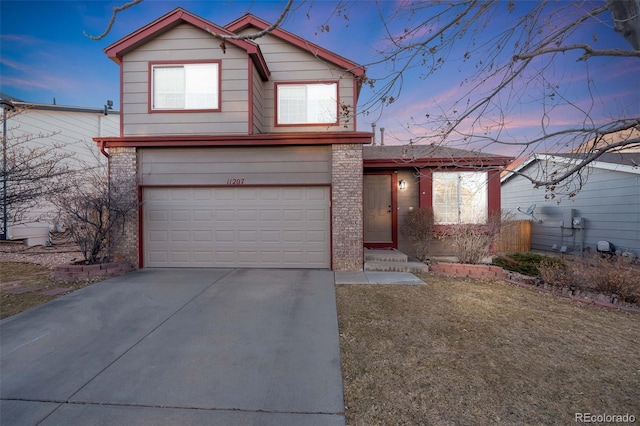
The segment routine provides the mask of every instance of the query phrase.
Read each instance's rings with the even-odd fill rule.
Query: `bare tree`
[[[60,219],[83,255],[85,264],[95,264],[109,259],[109,252],[108,247],[109,237],[113,230],[119,229],[125,220],[130,220],[137,210],[138,203],[125,191],[119,189],[125,185],[120,185],[116,182],[110,187],[103,170],[97,168],[90,173],[76,174],[72,180],[73,184],[65,194],[59,194],[52,200],[59,210]]]
[[[22,106],[18,106],[6,115],[7,122],[2,124],[7,125],[6,146],[6,165],[1,172],[1,179],[6,188],[6,192],[1,199],[2,207],[0,215],[4,224],[4,212],[7,212],[6,222],[11,226],[37,221],[42,218],[35,213],[46,204],[49,198],[65,193],[71,186],[69,176],[76,172],[71,165],[73,160],[70,152],[63,150],[60,144],[50,141],[58,133],[54,132],[35,134],[21,131],[18,125],[8,125],[10,119],[20,114],[25,114],[28,109]]]
[[[535,185],[559,192],[565,183],[572,186],[571,194],[575,194],[575,184],[585,180],[580,176],[588,172],[588,165],[605,153],[640,147],[640,111],[632,108],[617,114],[607,109],[606,93],[598,92],[598,82],[591,77],[591,62],[606,57],[611,70],[636,64],[640,56],[640,0],[514,2],[469,0],[432,2],[404,1],[390,14],[381,17],[387,30],[386,38],[378,52],[378,59],[368,66],[383,64],[390,72],[377,76],[369,75],[369,84],[375,93],[364,106],[369,113],[394,103],[402,96],[403,87],[408,78],[423,78],[426,86],[441,71],[449,72],[454,62],[461,76],[457,94],[452,102],[432,105],[427,109],[414,111],[405,124],[414,136],[408,142],[438,144],[498,152],[521,156],[534,152],[556,153],[573,151],[573,161],[563,163],[560,171],[557,166],[524,176]],[[524,104],[537,107],[538,130],[525,136],[514,136],[508,133],[509,124],[517,118]],[[601,37],[614,31],[619,33],[630,43],[604,44],[616,37]],[[570,73],[560,68],[569,58],[576,60]],[[575,75],[585,76],[576,83],[570,81]]]
[[[565,183],[583,182],[581,175],[588,171],[588,165],[607,152],[640,147],[640,112],[632,108],[622,112],[607,111],[606,93],[598,92],[598,82],[591,77],[591,65],[595,60],[606,58],[611,69],[628,66],[640,58],[640,0],[599,0],[522,2],[491,0],[447,0],[435,1],[406,0],[399,2],[375,1],[386,34],[385,39],[377,41],[375,59],[365,65],[371,72],[364,81],[372,93],[361,105],[360,113],[382,115],[386,107],[400,100],[406,81],[413,79],[424,79],[426,87],[439,72],[450,72],[452,63],[461,74],[455,100],[443,103],[434,100],[428,108],[414,110],[403,125],[414,135],[407,142],[491,150],[520,156],[535,152],[555,153],[571,151],[577,154],[572,162],[563,162],[563,170],[542,170],[533,175],[524,175],[534,184],[558,192]],[[509,125],[519,114],[524,105],[537,107],[538,130],[516,136],[508,132]],[[358,13],[352,0],[340,0],[318,29],[321,33],[335,27],[329,24],[334,18],[347,23]],[[288,0],[276,24],[263,32],[238,36],[211,34],[221,39],[230,38],[255,39],[275,29],[289,13],[303,13],[302,5],[309,5],[308,15],[315,13],[312,1],[302,1],[292,9],[293,0]],[[134,0],[115,9],[105,36],[115,21],[117,13],[142,1]],[[620,33],[622,45],[607,44],[610,39],[602,34]],[[580,68],[567,71],[559,67],[572,57]],[[578,83],[571,82],[568,73],[583,76]]]

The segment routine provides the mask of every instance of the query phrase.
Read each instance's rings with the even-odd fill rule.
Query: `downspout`
[[[109,157],[108,151],[107,153],[105,149],[106,147],[106,142],[103,140],[101,140],[100,143],[100,151],[106,158],[110,158]]]

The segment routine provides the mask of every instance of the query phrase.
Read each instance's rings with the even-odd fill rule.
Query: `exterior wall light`
[[[402,190],[406,189],[406,181],[404,180],[400,180],[399,183],[399,189]]]

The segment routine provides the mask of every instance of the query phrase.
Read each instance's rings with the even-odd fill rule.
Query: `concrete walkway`
[[[333,271],[297,270],[145,269],[93,285],[30,310],[0,321],[0,425],[10,425],[293,425],[345,425]]]
[[[403,285],[424,285],[425,283],[420,279],[411,273],[405,272],[387,272],[365,271],[363,272],[335,272],[335,284],[381,284],[392,285],[396,284]]]

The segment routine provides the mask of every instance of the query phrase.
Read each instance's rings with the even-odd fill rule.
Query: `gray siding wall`
[[[502,196],[502,208],[516,213],[518,219],[526,219],[530,217],[517,211],[518,206],[525,211],[530,205],[537,204],[534,213],[535,218],[532,222],[532,249],[550,251],[553,244],[566,247],[574,253],[579,253],[581,246],[595,251],[598,240],[611,241],[619,250],[632,252],[640,257],[640,174],[594,168],[582,190],[572,200],[564,199],[559,203],[555,200],[545,200],[545,188],[535,189],[531,183],[520,177],[514,177],[503,183],[501,192]],[[584,224],[584,231],[564,227],[565,218],[570,214],[572,208],[575,216],[583,218]]]
[[[353,109],[351,109],[350,118],[340,117],[340,125],[332,126],[295,126],[275,127],[275,82],[294,82],[299,81],[303,82],[326,81],[338,81],[338,90],[340,103],[348,105],[352,108],[355,104],[354,93],[354,80],[353,75],[345,71],[319,59],[309,52],[300,49],[271,35],[267,35],[254,41],[261,46],[260,47],[271,73],[271,79],[267,82],[262,82],[264,91],[264,133],[283,132],[307,132],[346,131],[355,131]],[[244,33],[253,33],[255,29],[247,29]]]
[[[254,185],[331,184],[331,150],[329,146],[311,146],[309,147],[296,147],[204,148],[139,149],[140,165],[139,169],[141,185],[231,185],[250,186]]]
[[[249,78],[247,53],[227,42],[225,54],[219,47],[220,42],[201,30],[187,24],[182,24],[161,35],[124,56],[122,81],[123,89],[122,104],[124,136],[219,134],[248,134],[248,79]],[[221,60],[221,112],[196,113],[192,112],[170,113],[163,112],[149,113],[149,62],[164,61],[191,61],[194,60]]]

